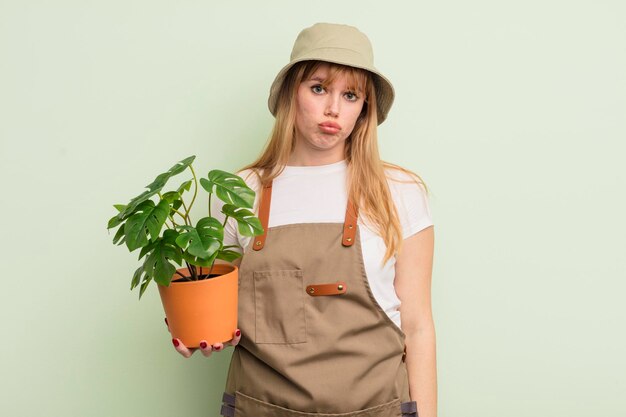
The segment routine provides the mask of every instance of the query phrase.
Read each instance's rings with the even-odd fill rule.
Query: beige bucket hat
[[[325,23],[317,23],[302,30],[297,37],[292,50],[289,63],[280,70],[271,86],[268,101],[268,106],[271,113],[276,116],[277,101],[278,93],[289,69],[297,62],[311,60],[318,60],[346,65],[367,70],[372,73],[377,97],[378,126],[382,123],[386,118],[394,100],[395,95],[393,86],[389,79],[382,74],[374,65],[373,49],[368,37],[355,27],[343,24]]]

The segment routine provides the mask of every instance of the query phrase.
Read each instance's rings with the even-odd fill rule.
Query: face
[[[322,64],[308,79],[303,81],[298,88],[297,97],[296,130],[296,150],[300,153],[306,152],[318,154],[322,152],[334,155],[337,160],[343,159],[343,152],[346,138],[351,134],[364,103],[364,95],[348,89],[346,75],[337,75],[333,83],[326,88],[322,87],[322,80],[326,79],[329,68],[328,64]]]

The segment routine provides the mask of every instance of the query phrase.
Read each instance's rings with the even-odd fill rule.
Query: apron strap
[[[343,231],[342,244],[347,247],[352,246],[355,240],[356,229],[358,210],[349,198],[348,202],[345,215]]]
[[[253,247],[254,250],[260,250],[263,248],[267,234],[270,207],[272,190],[272,181],[268,185],[264,186],[262,190],[260,203],[259,210],[259,219],[261,223],[264,230],[263,234],[256,236],[252,236],[255,240]]]

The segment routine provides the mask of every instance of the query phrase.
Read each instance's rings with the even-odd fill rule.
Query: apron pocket
[[[343,413],[313,413],[298,411],[283,407],[263,401],[240,392],[236,390],[235,397],[235,408],[234,417],[397,417],[401,416],[401,404],[399,399],[395,399],[389,402],[364,409]],[[338,401],[341,401],[341,396],[338,394]]]
[[[285,344],[306,342],[305,299],[302,270],[298,269],[291,270],[277,270],[253,271],[255,312],[255,330],[254,339],[255,343],[272,343]]]

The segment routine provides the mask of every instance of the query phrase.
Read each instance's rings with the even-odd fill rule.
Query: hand
[[[224,347],[229,345],[236,346],[239,342],[241,338],[241,333],[240,329],[236,329],[233,333],[233,337],[231,340],[227,341],[225,345],[222,343],[217,343],[213,345],[209,345],[205,340],[202,340],[200,344],[200,348],[187,348],[179,338],[172,339],[175,348],[180,354],[186,358],[189,358],[195,351],[199,349],[205,357],[210,357],[213,351],[222,351]],[[168,322],[166,317],[165,322],[169,331],[170,331]]]

